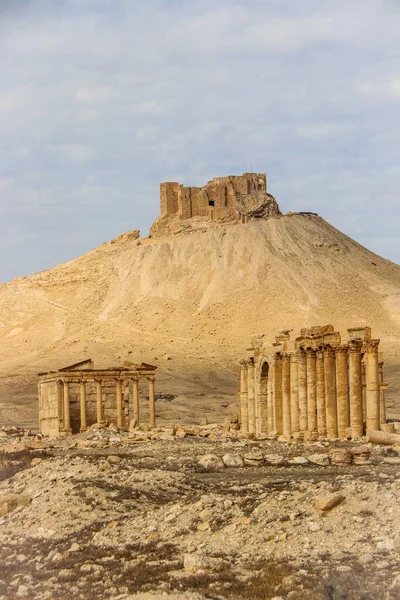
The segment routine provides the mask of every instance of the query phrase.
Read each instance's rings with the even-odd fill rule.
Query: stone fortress
[[[336,439],[345,437],[355,439],[361,438],[367,431],[393,431],[393,424],[386,422],[384,390],[388,387],[383,380],[383,358],[379,350],[379,339],[371,339],[371,330],[368,326],[348,329],[349,340],[343,343],[339,332],[335,332],[332,325],[303,328],[300,336],[290,341],[290,331],[281,331],[271,348],[266,346],[262,336],[254,336],[247,352],[247,358],[240,362],[239,420],[242,434],[253,436],[281,436],[285,439],[311,441],[320,438]]]
[[[198,218],[201,222],[244,223],[253,218],[265,218],[281,215],[278,204],[273,196],[267,192],[267,185],[266,174],[254,173],[244,173],[238,176],[215,177],[203,187],[188,187],[176,182],[165,182],[160,184],[160,203],[161,215],[152,226],[150,233],[150,237],[156,237],[169,231],[173,233],[182,225],[182,221]]]

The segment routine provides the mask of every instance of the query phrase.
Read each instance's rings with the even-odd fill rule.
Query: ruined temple
[[[165,182],[160,184],[160,204],[161,214],[152,227],[150,234],[154,236],[162,234],[168,229],[185,231],[191,227],[186,223],[182,226],[179,222],[197,218],[203,221],[230,223],[239,222],[244,223],[251,219],[281,215],[276,199],[266,191],[267,184],[266,174],[256,173],[245,173],[239,176],[216,177],[210,181],[203,187],[187,187],[177,182]]]
[[[239,412],[242,433],[257,436],[263,435],[282,436],[286,439],[302,440],[331,439],[350,437],[354,439],[360,438],[368,431],[391,431],[394,424],[386,423],[384,391],[387,387],[383,379],[383,357],[379,349],[379,339],[372,339],[370,327],[348,328],[348,341],[342,342],[340,333],[334,330],[332,325],[303,328],[300,335],[291,341],[289,330],[281,331],[271,346],[267,345],[261,336],[254,336],[251,345],[247,350],[247,358],[241,361],[240,368]]]
[[[155,428],[155,403],[154,386],[156,366],[143,363],[137,365],[127,363],[123,366],[95,369],[93,361],[89,359],[54,371],[39,374],[38,390],[39,412],[39,432],[54,437],[85,431],[87,427],[96,423],[99,425],[105,422],[114,422],[119,429],[127,429],[131,419],[137,427],[139,423],[139,381],[145,379],[148,383],[148,411],[150,428]]]

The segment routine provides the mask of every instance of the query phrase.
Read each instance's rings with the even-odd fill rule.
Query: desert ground
[[[201,226],[193,232],[142,239],[131,231],[62,266],[0,285],[0,551],[1,555],[0,600],[23,598],[39,600],[108,598],[115,599],[193,598],[289,600],[400,599],[399,523],[400,447],[342,440],[294,444],[274,439],[246,439],[228,422],[237,411],[238,365],[253,334],[263,334],[271,343],[280,329],[293,330],[293,338],[302,327],[332,323],[345,339],[347,327],[370,325],[384,352],[387,418],[400,420],[400,267],[368,251],[315,215],[290,214],[239,225]],[[43,438],[38,434],[37,374],[90,358],[100,368],[143,361],[158,366],[156,385],[156,430],[119,431],[113,424],[59,440]],[[143,389],[141,412],[146,423],[146,397]]]
[[[0,598],[59,599],[119,598],[132,599],[176,598],[325,600],[390,599],[400,598],[400,566],[399,553],[400,447],[324,442],[292,445],[274,440],[253,441],[241,439],[239,433],[220,426],[208,425],[197,428],[161,428],[151,431],[137,431],[131,438],[113,428],[95,428],[63,440],[45,440],[12,427],[2,430],[0,438],[3,451],[0,474],[0,541],[1,553]]]

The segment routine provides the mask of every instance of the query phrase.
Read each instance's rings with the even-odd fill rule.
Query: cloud
[[[0,11],[0,211],[0,254],[13,257],[0,265],[0,281],[68,259],[120,234],[122,229],[140,228],[144,234],[159,211],[158,189],[161,180],[176,180],[200,186],[216,175],[241,173],[243,164],[267,172],[270,191],[276,196],[283,210],[313,210],[375,250],[399,262],[398,161],[400,130],[397,114],[400,88],[397,64],[400,29],[396,2],[391,0],[324,3],[313,0],[145,0],[39,0],[12,2],[3,0]]]

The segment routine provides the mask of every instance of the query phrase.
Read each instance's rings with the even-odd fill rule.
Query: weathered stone
[[[304,465],[309,463],[307,462],[309,462],[307,458],[301,456],[297,456],[292,458],[287,461],[289,465]]]
[[[217,471],[221,470],[225,468],[223,461],[218,456],[211,454],[207,454],[201,457],[200,457],[198,461],[201,466],[208,470],[213,471]]]
[[[0,499],[0,517],[2,517],[16,509],[21,506],[28,506],[32,500],[29,496],[20,494],[10,494]]]
[[[226,454],[225,454],[222,459],[226,467],[242,467],[244,463],[242,458],[240,455]]]
[[[243,458],[244,458],[244,462],[246,465],[253,466],[259,466],[263,464],[264,464],[264,455],[262,451],[251,451],[253,452],[246,453]]]
[[[307,457],[309,462],[320,466],[326,466],[330,464],[329,455],[324,453],[316,453]]]
[[[330,460],[333,465],[343,466],[348,465],[352,463],[352,455],[350,451],[346,449],[335,449],[330,452]]]
[[[268,455],[264,455],[264,459],[265,463],[272,465],[279,466],[284,465],[286,461],[284,457],[280,455],[274,454],[266,454]]]
[[[107,458],[108,462],[112,464],[118,464],[122,462],[122,458],[120,456],[116,455],[109,455]]]
[[[385,457],[383,460],[383,462],[387,464],[398,465],[400,464],[400,457],[396,456],[397,457]]]
[[[315,505],[318,510],[322,512],[327,512],[331,510],[343,502],[345,498],[339,493],[332,493],[324,496],[320,496],[315,499]]]
[[[371,452],[368,446],[362,445],[364,446],[361,446],[355,447],[351,449],[351,452],[353,456],[353,463],[357,465],[367,463],[369,460]]]

